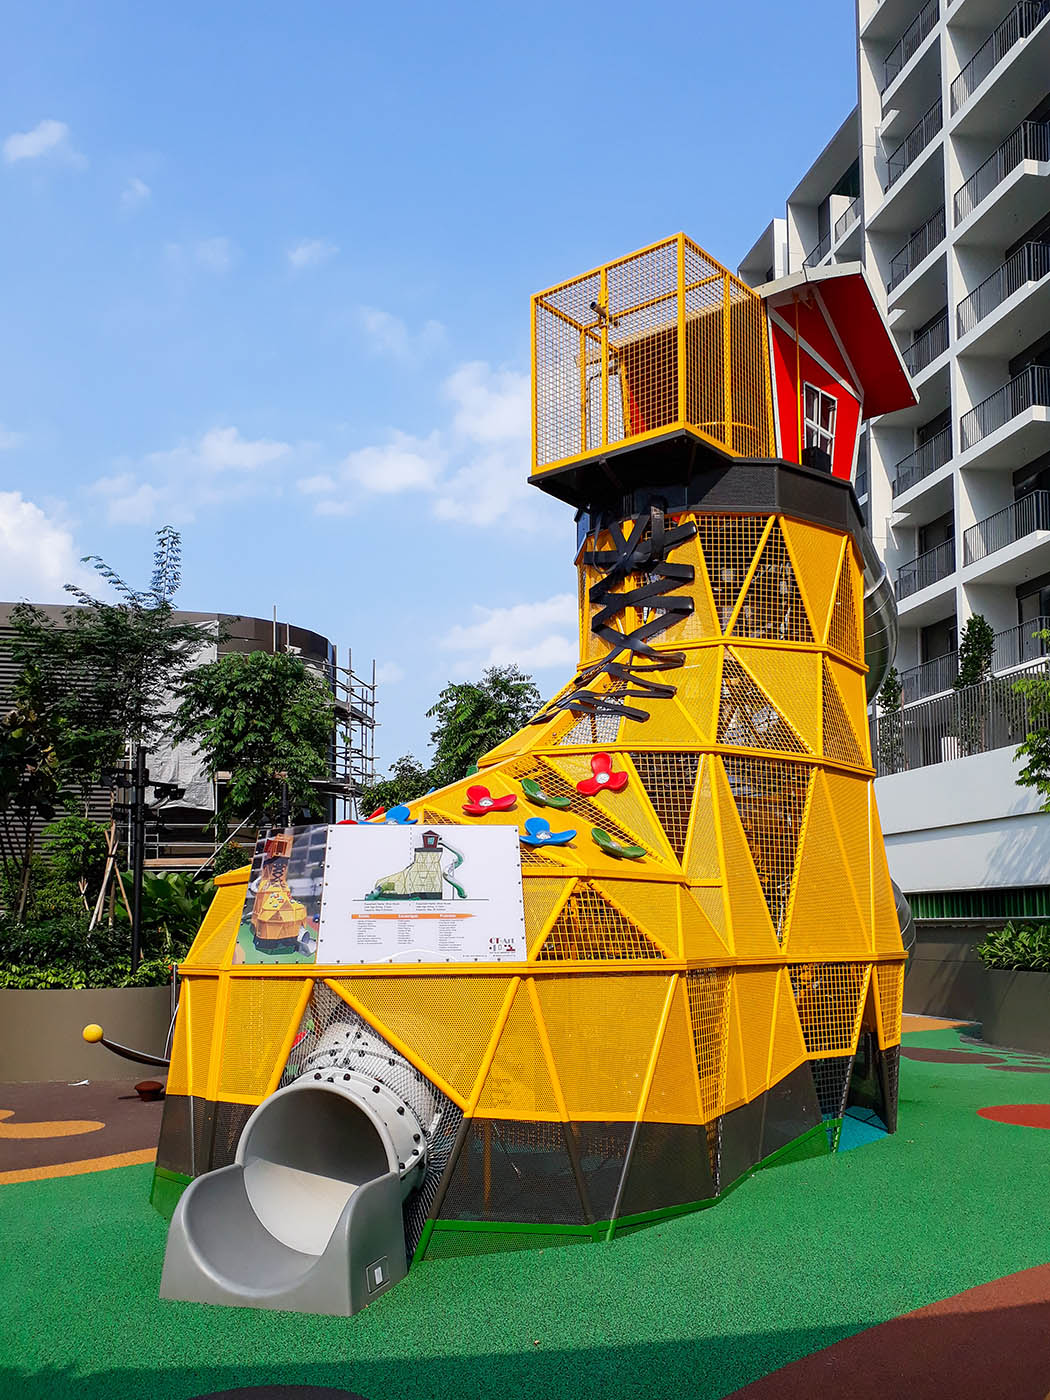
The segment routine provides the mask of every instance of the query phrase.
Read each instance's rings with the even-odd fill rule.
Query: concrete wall
[[[877,779],[875,788],[891,874],[905,892],[1011,887],[1050,884],[1050,814],[1039,811],[1040,798],[1034,790],[1016,786],[1017,767],[1011,747]]]
[[[991,928],[1000,928],[1005,920],[919,921],[916,925],[916,940],[906,968],[904,987],[904,1010],[911,1013],[949,1017],[979,1021],[983,1014],[986,998],[987,971],[973,950]]]
[[[131,1048],[163,1056],[171,1013],[169,987],[165,987],[86,990],[26,990],[0,989],[0,1083],[121,1079],[163,1076],[164,1070],[135,1064],[97,1045],[84,1043],[81,1032],[88,1023],[100,1024],[108,1038]]]

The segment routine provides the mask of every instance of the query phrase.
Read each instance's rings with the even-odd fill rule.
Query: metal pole
[[[289,790],[287,780],[283,780],[281,788],[280,821],[280,830],[286,830],[289,825]]]
[[[131,966],[132,974],[138,969],[141,961],[141,937],[142,891],[145,837],[145,789],[148,776],[145,764],[146,754],[143,745],[137,745],[135,755],[132,813],[133,828],[132,871],[133,876]]]

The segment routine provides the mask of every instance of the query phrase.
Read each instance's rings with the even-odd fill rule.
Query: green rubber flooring
[[[270,1383],[341,1387],[374,1400],[450,1400],[454,1397],[581,1397],[713,1400],[798,1357],[887,1319],[977,1284],[1050,1260],[1050,1213],[1046,1209],[1050,1132],[981,1119],[975,1111],[985,1105],[1050,1102],[1050,1074],[1007,1072],[1000,1065],[901,1061],[900,1132],[871,1145],[758,1173],[715,1208],[661,1224],[611,1243],[422,1264],[400,1285],[355,1319],[331,1319],[158,1301],[157,1289],[167,1227],[148,1205],[151,1168],[141,1167],[0,1187],[0,1396],[29,1400],[183,1400],[208,1392]],[[906,1047],[969,1049],[955,1030],[906,1036]]]

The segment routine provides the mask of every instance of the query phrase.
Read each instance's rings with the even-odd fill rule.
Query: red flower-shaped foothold
[[[593,796],[603,791],[621,791],[628,783],[628,774],[624,771],[613,771],[611,755],[600,752],[594,754],[591,759],[592,776],[579,781],[576,785],[578,791],[587,796]]]
[[[484,816],[491,812],[511,810],[516,804],[516,797],[512,794],[505,795],[500,797],[493,797],[487,787],[479,785],[474,785],[467,789],[467,802],[463,804],[462,809],[466,814],[473,816]]]

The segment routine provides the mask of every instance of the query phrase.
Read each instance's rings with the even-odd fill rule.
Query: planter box
[[[167,987],[82,990],[32,990],[0,989],[0,1082],[103,1080],[155,1077],[165,1071],[133,1064],[98,1045],[88,1045],[81,1036],[85,1024],[100,1023],[109,1039],[150,1054],[163,1055],[171,1016],[171,988]]]
[[[1050,973],[1029,971],[1008,971],[985,969],[981,1011],[982,1035],[985,1042],[1003,1047],[1050,1053]]]

